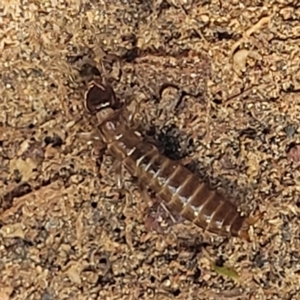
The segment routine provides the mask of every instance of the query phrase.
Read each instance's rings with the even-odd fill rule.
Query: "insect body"
[[[248,231],[250,226],[256,222],[257,218],[243,217],[239,214],[235,206],[221,194],[214,190],[212,190],[195,175],[177,161],[172,160],[161,154],[155,146],[144,139],[141,134],[128,125],[127,118],[128,111],[124,108],[114,110],[111,108],[107,107],[98,112],[98,119],[100,123],[97,127],[99,138],[106,148],[108,153],[123,165],[129,172],[133,176],[138,178],[140,185],[151,189],[164,201],[170,209],[176,211],[189,221],[209,232],[224,236],[234,236],[250,241]]]

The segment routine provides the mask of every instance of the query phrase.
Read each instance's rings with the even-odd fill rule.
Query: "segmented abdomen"
[[[128,128],[123,134],[119,134],[116,140],[108,145],[108,150],[114,157],[123,162],[124,165],[131,174],[139,178],[144,184],[155,192],[166,202],[168,207],[177,211],[185,218],[204,229],[210,232],[225,236],[239,236],[248,239],[248,227],[244,217],[240,216],[234,205],[221,194],[209,188],[206,184],[201,182],[199,178],[182,165],[160,154],[157,148],[151,144],[145,143],[137,133]]]

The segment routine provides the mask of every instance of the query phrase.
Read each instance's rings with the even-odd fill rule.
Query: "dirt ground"
[[[160,0],[30,1],[6,0],[0,4],[0,263],[0,299],[119,299],[205,299],[209,300],[238,299],[259,299],[286,300],[299,299],[300,273],[299,163],[300,159],[299,132],[300,108],[299,104],[300,76],[300,8],[296,1],[257,1],[242,0],[220,1]],[[92,153],[93,146],[77,136],[82,132],[90,132],[95,125],[82,106],[91,63],[96,64],[115,90],[117,96],[140,104],[141,108],[136,118],[146,133],[159,141],[167,156],[174,159],[188,156],[192,157],[191,170],[230,196],[242,212],[249,214],[258,211],[266,211],[265,215],[250,231],[253,242],[248,243],[237,238],[226,239],[208,234],[187,222],[170,225],[168,218],[157,217],[163,231],[149,227],[149,209],[135,183],[127,173],[124,179],[128,192],[123,195],[116,188],[114,172],[109,170],[113,160],[106,156],[101,165]]]

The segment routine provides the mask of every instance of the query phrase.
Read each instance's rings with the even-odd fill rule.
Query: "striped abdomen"
[[[182,165],[160,154],[157,148],[151,144],[145,142],[138,133],[132,130],[124,124],[120,125],[111,120],[102,124],[98,127],[102,136],[105,137],[109,153],[124,164],[124,165],[131,174],[139,178],[141,182],[158,194],[162,200],[166,202],[168,207],[175,210],[188,220],[208,231],[217,234],[225,236],[238,236],[249,241],[248,231],[250,223],[250,219],[242,217],[237,211],[236,207],[222,195],[213,190],[209,189],[207,185],[203,183],[192,173]]]

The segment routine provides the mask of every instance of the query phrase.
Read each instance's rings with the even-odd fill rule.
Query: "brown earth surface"
[[[300,203],[299,194],[300,128],[300,99],[300,9],[298,1],[253,1],[131,0],[62,1],[55,0],[33,1],[3,0],[0,7],[0,299],[127,299],[205,299],[212,300],[235,299],[275,299],[285,300],[300,299]],[[128,192],[123,195],[116,189],[114,172],[109,170],[113,159],[106,156],[100,165],[92,154],[93,146],[78,138],[79,133],[91,131],[94,125],[82,105],[91,63],[96,64],[114,88],[117,96],[140,104],[142,108],[136,118],[146,132],[161,142],[167,156],[174,159],[190,155],[192,159],[191,169],[231,195],[240,210],[247,214],[259,211],[268,212],[251,230],[252,243],[248,243],[237,238],[226,239],[208,234],[187,222],[170,225],[167,218],[158,216],[163,231],[150,229],[147,204],[131,177],[126,173],[124,180]]]

